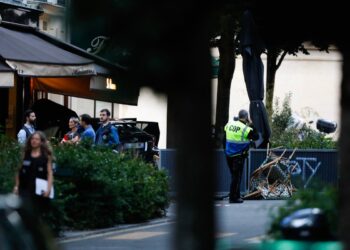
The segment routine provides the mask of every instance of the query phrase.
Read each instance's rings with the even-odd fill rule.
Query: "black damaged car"
[[[160,133],[159,126],[157,122],[142,121],[138,121],[134,118],[127,118],[116,120],[111,122],[117,129],[119,137],[121,144],[121,150],[124,152],[130,152],[135,155],[140,156],[147,162],[155,164],[155,163],[159,157],[159,152],[158,145]],[[93,126],[96,131],[99,126],[99,122],[96,122],[97,119],[94,119]]]

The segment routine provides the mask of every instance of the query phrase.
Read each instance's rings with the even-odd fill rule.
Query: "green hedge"
[[[14,186],[15,180],[14,176],[19,166],[21,157],[20,156],[20,148],[18,144],[15,140],[9,138],[1,134],[0,135],[0,193],[2,194],[11,192]]]
[[[92,150],[81,146],[74,146],[67,145],[55,147],[55,151],[57,167],[56,180],[60,181],[58,186],[61,191],[58,195],[58,200],[66,199],[63,210],[65,213],[65,225],[77,228],[96,228],[110,226],[119,223],[134,222],[143,221],[158,216],[164,215],[169,202],[168,197],[168,181],[166,173],[155,168],[153,165],[147,164],[140,159],[122,154],[117,154],[108,149],[96,148]]]
[[[169,203],[168,192],[168,179],[165,172],[157,169],[152,165],[146,163],[140,159],[124,154],[117,154],[108,149],[98,148],[87,148],[83,146],[57,145],[54,150],[56,169],[54,176],[55,198],[52,202],[50,214],[43,215],[45,219],[57,234],[63,226],[78,229],[99,228],[111,226],[120,223],[138,222],[164,215]],[[0,140],[0,193],[7,193],[12,190],[14,182],[14,174],[19,164],[20,158],[20,149],[17,142],[2,136]]]

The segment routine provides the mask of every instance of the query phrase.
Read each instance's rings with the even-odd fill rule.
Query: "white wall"
[[[50,93],[48,93],[48,99],[61,105],[64,105],[64,99],[63,95],[56,94]]]
[[[340,123],[340,96],[341,70],[341,57],[339,53],[333,50],[330,54],[326,54],[325,52],[313,51],[310,56],[300,56],[303,58],[288,57],[286,63],[282,65],[276,76],[276,84],[275,95],[281,98],[283,98],[286,93],[291,92],[292,94],[292,107],[295,112],[302,116],[307,114],[307,110],[310,109],[316,112],[315,117],[334,120]]]
[[[75,97],[71,97],[69,101],[69,108],[76,112],[78,116],[81,116],[83,114],[87,114],[91,116],[92,117],[94,117],[94,101],[90,99],[80,98]]]
[[[291,107],[293,112],[308,120],[313,120],[319,118],[333,120],[340,124],[340,93],[341,67],[342,59],[339,52],[333,50],[329,53],[312,50],[310,55],[286,56],[276,75],[274,98],[279,98],[280,104],[288,93],[292,93],[291,102]],[[241,56],[236,59],[236,67],[231,87],[231,95],[229,116],[232,117],[236,115],[241,108],[249,109],[249,101],[245,85],[243,74]],[[215,118],[215,113],[216,93],[217,79],[213,79],[213,122]],[[265,69],[264,79],[266,80],[266,58],[262,56]],[[218,51],[213,49],[212,53],[216,58],[218,55]],[[337,136],[340,131],[339,127],[334,135]]]
[[[158,122],[160,131],[160,137],[158,145],[159,148],[166,148],[166,142],[167,120],[167,99],[166,95],[157,93],[148,87],[144,87],[140,89],[140,94],[137,106],[125,105],[119,104],[119,118],[131,118],[135,117],[141,121],[154,121]]]

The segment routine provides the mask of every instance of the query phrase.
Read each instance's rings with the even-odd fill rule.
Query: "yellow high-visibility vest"
[[[227,142],[240,143],[245,143],[249,142],[248,135],[251,130],[252,132],[252,128],[240,121],[234,121],[226,124],[225,128],[226,136],[226,140]]]

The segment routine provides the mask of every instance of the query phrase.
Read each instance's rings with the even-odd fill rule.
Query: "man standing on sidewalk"
[[[225,153],[228,166],[230,171],[231,177],[231,181],[229,197],[229,203],[241,203],[244,201],[240,196],[240,186],[244,165],[245,159],[247,158],[251,140],[257,140],[259,137],[257,133],[250,122],[248,112],[245,110],[240,110],[238,116],[238,120],[234,120],[229,122],[225,125],[225,130],[226,134],[225,139]]]
[[[96,133],[96,137],[95,144],[97,145],[106,146],[110,147],[114,149],[117,149],[118,145],[120,144],[118,132],[116,128],[111,124],[110,119],[110,111],[107,109],[102,109],[100,112],[100,119],[101,125],[97,131]]]
[[[25,116],[26,122],[18,133],[17,135],[18,141],[21,145],[24,145],[28,137],[35,132],[35,126],[34,128],[36,117],[35,113],[34,111],[29,109],[25,111]]]
[[[80,141],[84,141],[89,144],[93,145],[95,140],[96,136],[95,132],[91,125],[92,121],[92,118],[87,114],[82,114],[80,117],[80,124],[84,130],[81,134]]]

